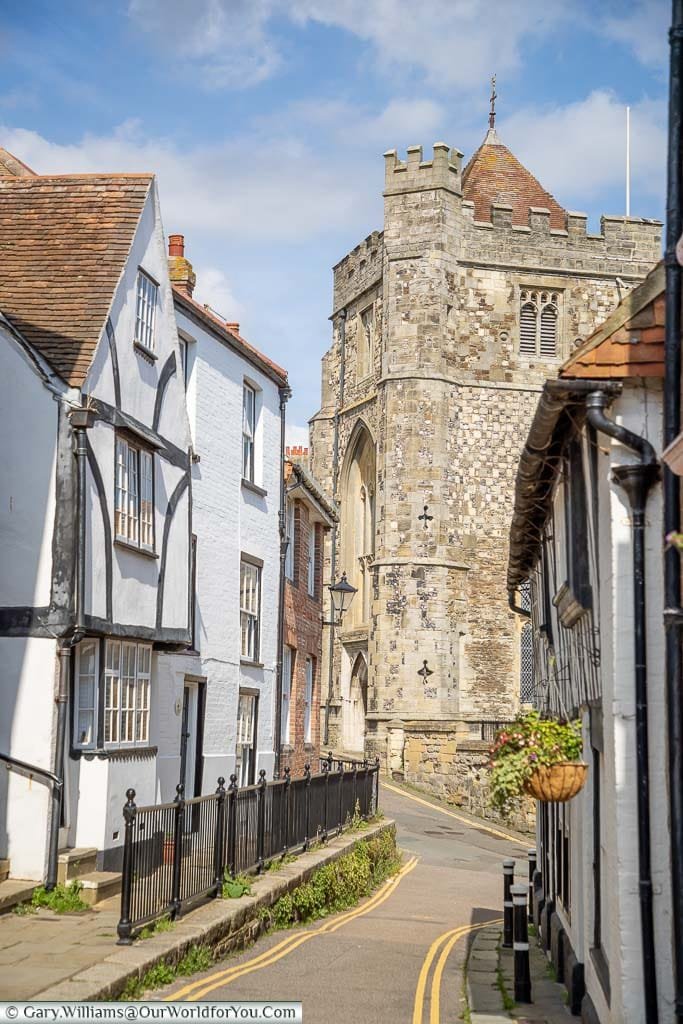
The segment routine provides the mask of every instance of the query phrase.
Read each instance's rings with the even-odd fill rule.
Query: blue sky
[[[196,296],[240,324],[246,338],[288,368],[294,392],[289,411],[291,441],[304,440],[304,426],[319,404],[320,358],[330,342],[331,266],[382,222],[383,151],[443,140],[470,155],[486,133],[490,74],[498,74],[498,134],[566,208],[587,211],[596,230],[601,213],[624,213],[624,107],[632,106],[632,214],[662,218],[664,209],[669,2],[661,0],[420,0],[61,0],[31,0],[19,5],[0,0],[0,142],[39,172],[146,171],[158,173],[165,230],[186,234],[186,252],[198,275]]]

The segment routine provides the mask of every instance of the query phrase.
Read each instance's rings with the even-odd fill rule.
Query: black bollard
[[[504,883],[503,896],[504,918],[503,940],[502,944],[504,948],[513,948],[513,905],[510,891],[514,881],[514,876],[515,860],[509,859],[503,862]]]
[[[528,916],[528,921],[533,923],[533,899],[534,877],[536,870],[537,860],[536,849],[528,849],[529,871],[529,893]]]
[[[514,955],[514,998],[517,1003],[531,1003],[531,987],[529,954],[527,907],[527,885],[521,885],[513,885],[511,889],[514,911],[514,939],[513,943]]]

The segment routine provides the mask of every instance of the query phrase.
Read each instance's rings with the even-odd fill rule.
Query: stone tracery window
[[[520,291],[519,334],[519,350],[521,354],[532,355],[544,358],[555,358],[559,355],[558,344],[559,309],[559,296],[558,292],[524,289]]]
[[[360,314],[358,330],[356,378],[359,382],[371,373],[375,320],[373,307],[370,306]]]

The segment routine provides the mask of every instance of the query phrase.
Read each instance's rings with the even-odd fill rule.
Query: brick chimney
[[[168,253],[169,273],[172,284],[179,288],[191,297],[196,283],[196,277],[191,264],[184,256],[184,236],[180,234],[171,234],[169,238],[169,248]]]

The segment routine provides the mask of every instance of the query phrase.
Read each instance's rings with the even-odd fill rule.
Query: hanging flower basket
[[[492,804],[504,817],[514,810],[519,800],[527,795],[544,802],[564,802],[576,795],[585,784],[588,766],[580,760],[582,748],[581,724],[578,720],[573,722],[541,717],[536,710],[522,715],[498,731],[490,753],[490,787]]]
[[[545,765],[538,766],[526,781],[524,787],[525,792],[540,802],[566,802],[578,794],[585,784],[587,777],[588,767],[587,763],[564,761],[549,766]]]

